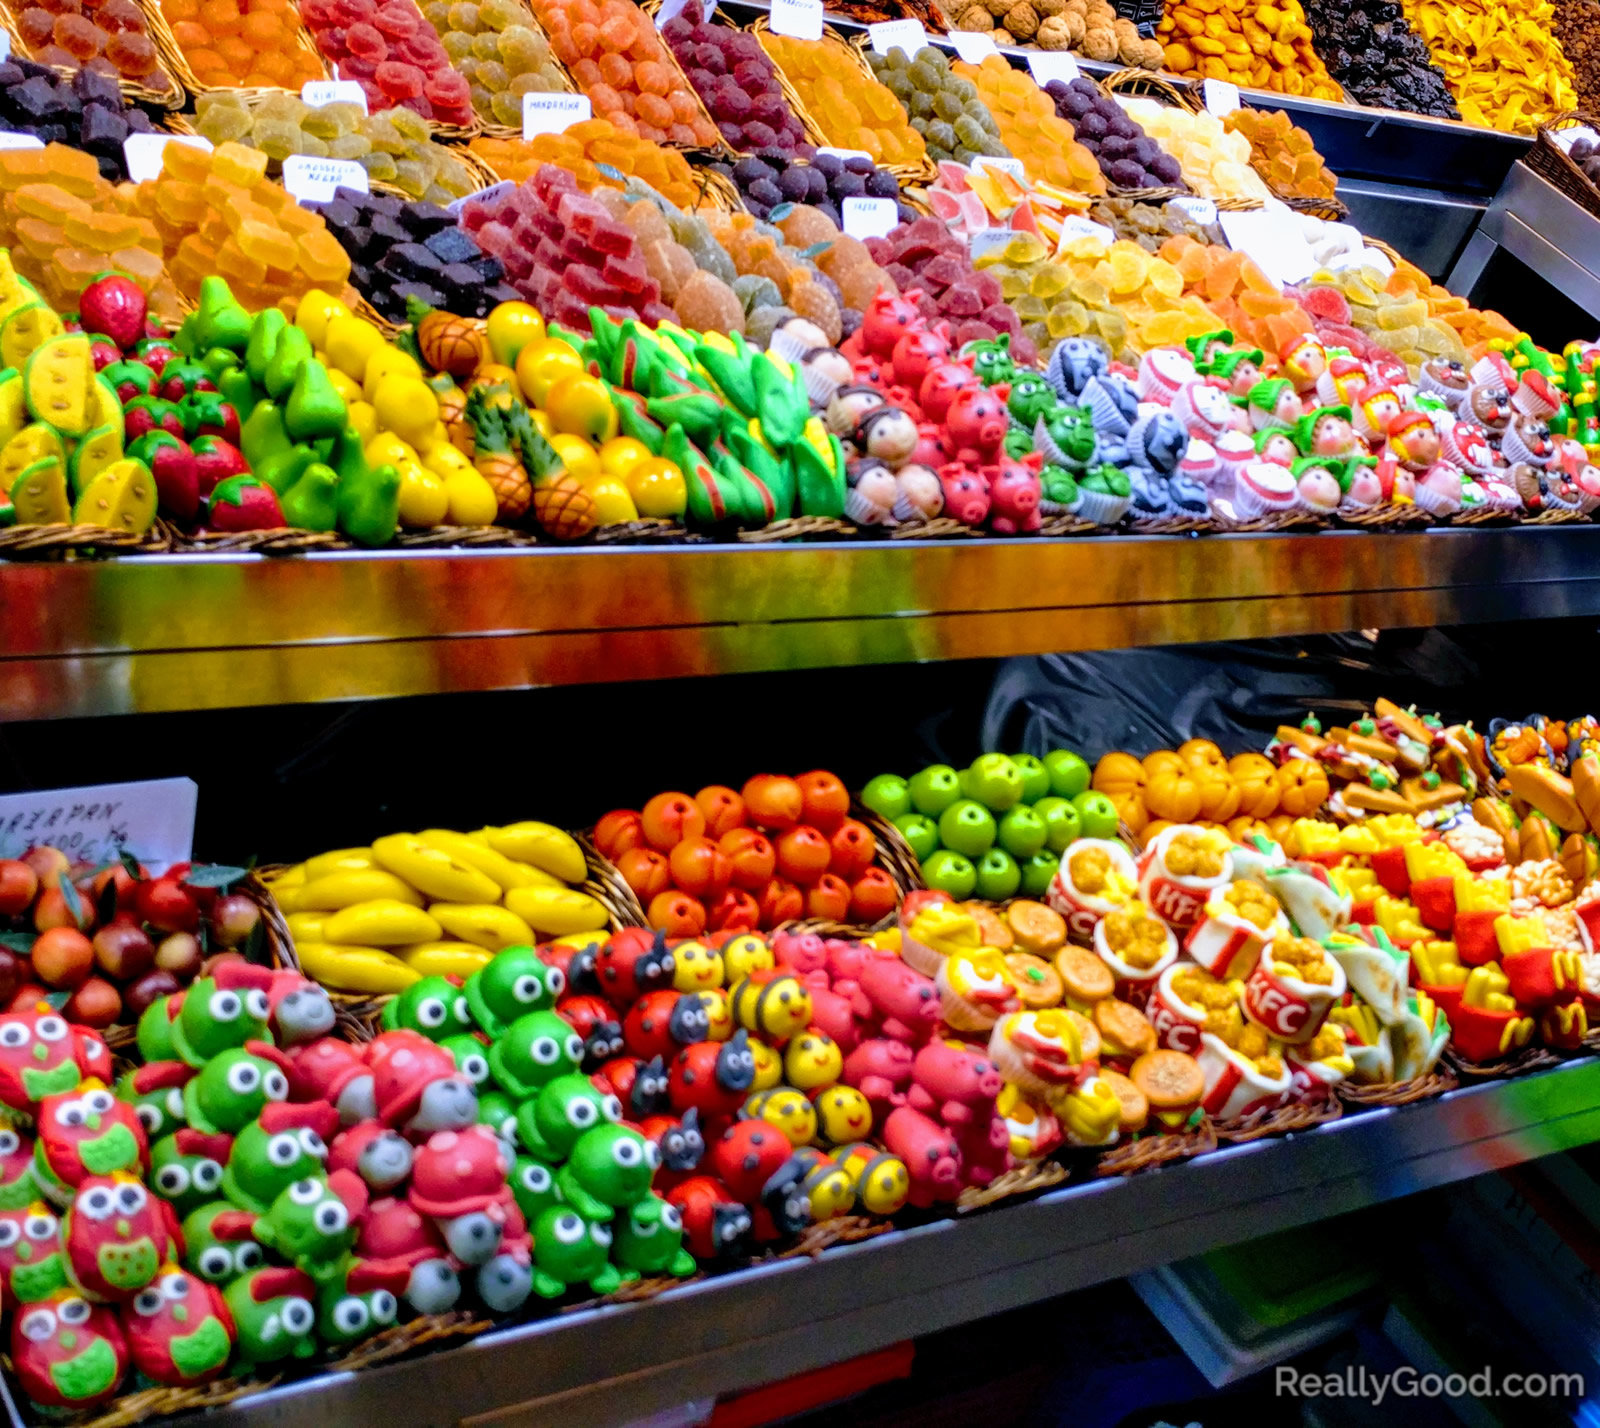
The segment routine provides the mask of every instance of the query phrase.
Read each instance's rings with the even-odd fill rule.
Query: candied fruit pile
[[[1197,242],[1187,237],[1174,237],[1162,245],[1159,256],[1179,271],[1185,295],[1205,302],[1242,345],[1259,347],[1265,352],[1280,353],[1290,340],[1313,327],[1312,319],[1292,296],[1286,296],[1260,268],[1242,252]]]
[[[1141,202],[1128,197],[1111,197],[1094,202],[1087,215],[1093,220],[1112,228],[1117,237],[1136,242],[1149,252],[1156,253],[1164,241],[1173,236],[1188,236],[1201,243],[1224,244],[1225,239],[1219,224],[1201,225],[1194,222],[1173,205]]]
[[[409,108],[396,108],[368,115],[352,102],[310,107],[289,93],[273,94],[256,107],[248,107],[236,93],[201,95],[196,104],[198,131],[215,144],[235,141],[263,151],[272,162],[273,171],[292,154],[352,160],[364,166],[371,182],[391,185],[408,197],[444,204],[472,192],[480,182],[445,146],[434,142],[428,122]]]
[[[992,272],[975,270],[965,245],[940,218],[924,216],[902,224],[885,237],[866,240],[869,251],[903,292],[918,291],[916,305],[929,322],[947,320],[957,345],[976,340],[991,340],[1003,333],[1010,333],[1012,357],[1027,366],[1037,361],[1038,354],[1031,339],[1024,335],[1018,314],[1003,300],[1001,280]]]
[[[14,11],[19,39],[28,57],[38,63],[75,69],[80,67],[130,80],[154,90],[173,89],[173,81],[162,66],[137,0],[37,0]]]
[[[700,331],[745,332],[749,304],[738,289],[744,283],[727,252],[712,237],[704,221],[648,194],[641,198],[612,189],[598,189],[594,195],[619,222],[633,229],[638,239],[641,254],[652,278],[660,285],[661,299],[678,311],[680,323]]]
[[[436,123],[458,127],[471,127],[475,121],[469,82],[452,67],[444,44],[412,0],[334,0],[301,0],[300,13],[325,59],[337,66],[340,77],[360,83],[371,111],[403,106]]]
[[[549,43],[520,0],[426,0],[422,13],[437,32],[455,69],[469,81],[472,105],[481,122],[521,130],[523,94],[568,92],[570,87],[551,54]]]
[[[1432,283],[1421,270],[1403,260],[1388,277],[1373,268],[1353,267],[1336,272],[1318,271],[1299,298],[1315,320],[1319,340],[1347,347],[1363,361],[1377,348],[1387,349],[1405,360],[1414,377],[1431,357],[1470,365],[1492,341],[1513,342],[1521,334],[1498,313],[1473,309],[1463,299]]]
[[[1179,163],[1182,178],[1197,195],[1213,199],[1236,198],[1263,200],[1271,195],[1265,182],[1252,166],[1250,141],[1243,133],[1227,130],[1219,119],[1208,111],[1197,113],[1136,96],[1119,101],[1129,117]]]
[[[116,187],[102,176],[92,155],[53,142],[42,149],[0,150],[0,246],[9,247],[15,269],[35,284],[43,298],[59,312],[76,310],[80,292],[100,273],[112,267],[132,277],[149,296],[153,309],[171,315],[179,310],[176,291],[164,265],[162,237],[130,187]]]
[[[1170,73],[1219,79],[1254,88],[1339,101],[1345,97],[1338,83],[1332,79],[1313,45],[1313,34],[1299,0],[1231,0],[1226,6],[1207,0],[1179,0],[1164,12],[1156,36],[1164,43],[1165,69]]]
[[[1293,124],[1285,111],[1241,108],[1229,113],[1222,122],[1229,133],[1243,133],[1250,143],[1252,165],[1280,197],[1334,198],[1337,180],[1316,150],[1309,132]]]
[[[350,280],[382,316],[398,324],[407,321],[408,299],[461,316],[484,317],[497,302],[519,298],[517,291],[504,283],[500,262],[482,251],[474,237],[456,224],[453,214],[437,205],[339,188],[330,202],[308,205],[318,212],[352,259]]]
[[[651,325],[679,320],[672,307],[661,301],[661,287],[647,268],[635,229],[616,220],[603,202],[580,191],[573,173],[553,165],[545,165],[514,190],[465,204],[461,220],[484,252],[498,258],[509,282],[547,318],[584,333],[590,329],[589,308],[596,305],[617,321],[640,319]]]
[[[301,44],[301,17],[290,0],[158,0],[173,36],[195,78],[206,87],[274,87],[297,91],[305,82],[326,78],[326,70],[314,53]]]
[[[801,122],[784,98],[773,64],[753,34],[707,22],[698,0],[691,0],[682,13],[663,27],[662,35],[728,145],[737,152],[809,157],[813,151]]]
[[[1152,348],[1182,344],[1188,337],[1217,328],[1219,316],[1196,296],[1185,294],[1182,276],[1173,264],[1123,239],[1107,245],[1092,236],[1072,240],[1052,260],[1039,238],[1021,232],[1002,250],[991,250],[976,261],[979,268],[999,278],[1002,293],[1024,324],[1024,332],[1043,353],[1064,338],[1087,336],[1102,339],[1115,357],[1127,361]]]
[[[746,209],[759,218],[766,218],[772,209],[784,203],[808,203],[820,209],[838,227],[845,198],[856,196],[895,199],[906,222],[916,215],[902,199],[900,186],[893,174],[861,156],[842,158],[835,154],[818,152],[809,163],[791,162],[784,158],[747,155],[730,165],[725,163],[711,165],[736,185]]]
[[[1000,139],[1012,156],[1021,161],[1030,180],[1049,182],[1065,189],[1098,195],[1106,193],[1105,180],[1096,157],[1077,140],[1072,127],[1057,114],[1053,98],[1037,86],[1026,72],[1015,70],[1000,55],[990,55],[977,67],[959,61],[951,67],[956,75],[971,81],[998,126]]]
[[[573,125],[560,134],[541,134],[530,140],[477,137],[468,145],[500,178],[522,183],[548,163],[571,171],[585,193],[603,185],[621,185],[630,176],[640,179],[675,204],[693,207],[700,191],[692,169],[682,154],[638,136],[625,126],[619,127],[614,118],[597,118]],[[620,180],[600,170],[602,164],[622,175]]]
[[[0,126],[11,132],[30,134],[46,144],[66,142],[95,156],[101,176],[114,182],[127,177],[123,143],[129,133],[153,131],[147,113],[124,102],[117,79],[97,70],[82,67],[66,79],[48,67],[15,57],[0,63]]]
[[[533,0],[534,12],[547,31],[554,52],[590,100],[595,114],[642,138],[684,146],[717,147],[721,136],[685,84],[652,21],[630,0]]]
[[[1536,0],[1515,10],[1483,0],[1447,4],[1440,0],[1405,0],[1404,8],[1411,25],[1422,37],[1457,101],[1463,121],[1516,133],[1532,133],[1540,123],[1577,106],[1574,70],[1558,36],[1552,0]]]
[[[1109,186],[1127,190],[1173,186],[1184,187],[1179,162],[1164,151],[1120,105],[1115,98],[1101,91],[1093,81],[1080,76],[1068,83],[1053,79],[1044,88],[1055,104],[1057,114],[1071,124],[1078,141],[1093,153]]]
[[[350,259],[318,215],[298,205],[280,185],[266,178],[267,154],[228,141],[209,153],[179,143],[165,146],[161,176],[135,189],[139,211],[151,214],[161,237],[168,268],[180,291],[195,299],[202,279],[213,274],[225,278],[241,304],[252,311],[287,304],[314,287],[338,293],[349,279]]]
[[[951,160],[965,165],[978,155],[1003,158],[1012,156],[1000,140],[998,123],[980,98],[974,82],[952,73],[948,56],[934,46],[922,46],[913,57],[897,46],[884,56],[872,51],[867,57],[874,73],[908,112],[912,126],[923,138],[929,155],[934,161]]]
[[[926,165],[928,158],[924,137],[911,126],[908,114],[892,91],[863,70],[854,49],[832,32],[825,31],[821,42],[805,41],[764,31],[759,34],[760,43],[788,80],[810,118],[829,146],[863,151],[878,163],[911,166]]]
[[[784,306],[827,330],[834,326],[831,316],[818,317],[810,304],[825,312],[825,306],[811,294],[802,295],[795,290],[823,275],[832,285],[822,290],[839,304],[839,320],[846,332],[853,331],[860,315],[880,288],[898,292],[893,281],[873,259],[864,242],[842,233],[823,212],[808,205],[796,205],[777,228],[783,242],[773,236],[774,228],[745,213],[708,215],[708,225],[732,258],[741,275],[770,278],[777,287]],[[801,251],[816,252],[813,259],[800,258]]]

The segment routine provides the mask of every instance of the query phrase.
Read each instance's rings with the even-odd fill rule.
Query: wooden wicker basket
[[[170,531],[159,522],[148,532],[140,534],[98,526],[72,523],[28,524],[0,528],[0,559],[48,561],[118,555],[168,553],[173,547]]]
[[[158,67],[146,83],[119,77],[118,84],[123,97],[128,102],[174,111],[183,108],[186,102],[185,92],[179,78],[168,62],[159,37],[146,16],[146,29],[157,53]],[[23,57],[30,56],[29,47],[23,42],[17,20],[10,4],[0,4],[0,25],[9,37],[12,52]],[[50,66],[59,76],[71,77],[76,67]],[[137,0],[143,12],[143,0]]]
[[[191,99],[210,93],[234,92],[246,97],[285,92],[291,92],[275,87],[239,87],[207,85],[196,76],[175,36],[162,8],[161,0],[135,0],[146,19],[146,26],[164,66],[183,88]],[[323,77],[329,77],[330,71],[305,26],[297,23],[294,44],[314,58]],[[171,107],[189,107],[185,104]]]
[[[1528,167],[1591,215],[1600,216],[1600,190],[1583,172],[1555,140],[1554,133],[1564,129],[1586,126],[1600,134],[1600,118],[1582,110],[1569,110],[1558,115],[1538,127],[1532,148],[1522,155],[1522,160]]]

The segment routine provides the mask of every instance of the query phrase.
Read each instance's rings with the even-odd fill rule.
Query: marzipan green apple
[[[1022,864],[1022,876],[1021,891],[1026,897],[1041,898],[1047,894],[1059,866],[1059,855],[1046,849],[1034,854]]]
[[[997,834],[997,826],[993,815],[982,805],[971,799],[961,799],[949,806],[939,818],[938,829],[941,842],[945,847],[972,859],[978,859],[994,845]]]
[[[1043,762],[1050,775],[1051,791],[1057,796],[1071,798],[1088,789],[1091,779],[1091,769],[1079,754],[1069,750],[1059,749],[1048,752],[1044,757]]]
[[[1093,791],[1083,791],[1074,796],[1072,802],[1078,813],[1083,836],[1104,839],[1114,837],[1118,828],[1119,818],[1115,806],[1106,795]]]
[[[1040,759],[1030,754],[1023,753],[1009,756],[1022,774],[1023,782],[1022,802],[1030,805],[1052,792],[1051,780],[1048,770]]]
[[[940,849],[923,864],[923,876],[930,888],[945,892],[958,901],[971,897],[977,882],[976,868],[969,859],[950,849]]]
[[[861,803],[879,816],[891,822],[913,811],[908,782],[901,776],[890,773],[877,775],[867,783],[860,796]]]
[[[1007,811],[999,820],[998,837],[1000,845],[1017,860],[1024,860],[1045,846],[1047,839],[1047,826],[1034,809],[1022,803]]]
[[[914,812],[909,812],[892,820],[894,826],[900,833],[919,861],[924,862],[940,847],[940,837],[937,824],[930,817]]]
[[[1002,813],[1021,801],[1023,789],[1023,774],[1008,755],[993,753],[979,756],[961,775],[961,790],[967,798],[976,800],[995,813]]]
[[[1074,840],[1082,835],[1081,821],[1076,806],[1066,797],[1052,796],[1041,799],[1033,807],[1033,811],[1044,823],[1047,831],[1046,848],[1059,855]]]
[[[1002,848],[996,847],[990,849],[977,864],[976,884],[978,896],[988,901],[1000,902],[1015,896],[1021,884],[1021,871],[1015,859]]]
[[[960,779],[955,769],[948,765],[934,764],[921,770],[907,781],[911,803],[915,811],[936,820],[947,808],[961,797]]]

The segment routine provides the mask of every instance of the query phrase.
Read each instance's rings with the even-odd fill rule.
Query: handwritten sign
[[[1080,70],[1074,57],[1064,52],[1051,52],[1038,51],[1028,53],[1029,69],[1036,83],[1042,87],[1054,80],[1069,84],[1080,76]]]
[[[898,205],[894,199],[854,196],[844,198],[841,208],[842,227],[845,234],[861,240],[886,236],[898,225]]]
[[[921,21],[913,18],[870,24],[868,30],[871,46],[876,53],[887,55],[893,49],[900,48],[910,57],[927,44],[927,34]]]
[[[1241,108],[1239,86],[1227,81],[1208,78],[1203,81],[1203,95],[1205,108],[1218,118]]]
[[[823,25],[823,0],[771,0],[768,22],[773,33],[805,40],[821,40]]]
[[[301,88],[301,101],[309,106],[316,107],[337,103],[353,103],[359,105],[364,114],[368,109],[366,93],[356,81],[334,80],[307,81]]]
[[[984,59],[999,52],[991,32],[979,31],[952,31],[943,39],[953,47],[961,60],[974,65],[981,64]]]
[[[172,778],[0,796],[0,856],[16,857],[38,843],[57,847],[70,859],[100,866],[128,852],[157,874],[191,856],[199,786],[188,778]]]
[[[365,193],[369,191],[368,176],[362,165],[353,161],[291,154],[283,160],[282,181],[285,189],[299,202],[326,202],[334,198],[336,189],[342,187]]]
[[[586,95],[530,92],[523,95],[523,139],[531,139],[540,134],[564,132],[570,125],[589,120],[592,116],[591,100]]]
[[[1116,234],[1111,228],[1082,216],[1076,215],[1066,215],[1060,221],[1060,235],[1057,249],[1081,238],[1091,238],[1108,245],[1116,240]]]
[[[1017,233],[1009,228],[990,228],[973,232],[969,239],[969,255],[974,262],[993,253],[1003,253]]]
[[[969,167],[974,170],[991,168],[1004,171],[1020,181],[1026,181],[1026,172],[1023,163],[1015,158],[984,155],[975,155]]]
[[[158,178],[162,170],[162,155],[168,143],[186,144],[209,153],[213,147],[210,141],[200,136],[176,135],[152,133],[135,133],[128,135],[124,142],[125,159],[131,181],[138,183]]]
[[[1218,218],[1218,210],[1213,200],[1197,196],[1181,196],[1168,201],[1168,205],[1182,213],[1195,223],[1203,226],[1215,223]]]

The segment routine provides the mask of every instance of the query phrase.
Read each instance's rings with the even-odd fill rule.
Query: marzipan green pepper
[[[339,514],[338,499],[339,478],[332,468],[320,462],[313,462],[306,467],[294,484],[281,494],[281,505],[285,519],[290,526],[313,531],[331,531],[337,527]]]
[[[263,383],[269,396],[276,401],[284,401],[291,390],[301,369],[306,362],[313,360],[313,350],[309,339],[303,330],[297,327],[286,327],[279,337],[264,370]]]

